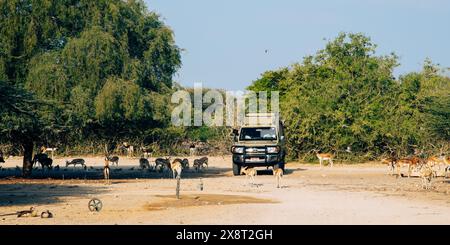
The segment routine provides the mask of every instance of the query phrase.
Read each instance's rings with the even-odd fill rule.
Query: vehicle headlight
[[[267,153],[278,153],[280,150],[281,149],[277,146],[269,146],[271,147],[267,147]]]
[[[241,154],[245,153],[244,152],[244,147],[232,147],[232,153]]]

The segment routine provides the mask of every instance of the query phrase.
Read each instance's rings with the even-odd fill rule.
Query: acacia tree
[[[35,143],[41,142],[54,144],[59,143],[67,144],[74,141],[82,141],[86,138],[94,138],[100,140],[107,138],[132,137],[152,128],[164,126],[167,121],[165,113],[162,118],[154,112],[161,111],[165,103],[160,95],[169,92],[172,84],[172,77],[181,64],[179,49],[175,44],[172,31],[159,20],[159,16],[147,10],[143,1],[104,0],[100,1],[80,0],[53,1],[49,0],[13,0],[0,2],[0,78],[8,85],[34,95],[37,100],[44,101],[52,106],[37,105],[32,116],[15,114],[19,120],[5,124],[8,129],[16,129],[23,134],[9,134],[8,142],[26,141],[26,157],[31,156]],[[24,163],[24,171],[31,172],[31,166]]]
[[[21,88],[12,85],[0,80],[0,108],[0,143],[12,142],[16,145],[21,146],[24,152],[23,165],[24,176],[28,176],[31,172],[32,162],[33,144],[36,140],[45,130],[45,124],[38,114],[38,107],[46,107],[45,103],[35,100],[32,94]]]

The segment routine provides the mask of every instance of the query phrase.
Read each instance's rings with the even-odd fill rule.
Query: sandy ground
[[[21,158],[10,158],[2,166],[0,173],[0,215],[28,209],[33,205],[40,212],[50,210],[55,216],[51,219],[44,219],[37,217],[18,217],[14,215],[0,217],[0,224],[450,224],[450,179],[434,178],[431,190],[422,190],[420,178],[395,177],[386,174],[386,167],[378,163],[343,165],[337,165],[332,169],[328,167],[321,169],[316,165],[296,163],[292,162],[287,165],[287,172],[281,183],[283,188],[276,188],[275,179],[268,170],[259,170],[254,185],[244,176],[231,176],[231,156],[225,157],[210,157],[210,167],[198,173],[191,169],[183,171],[181,182],[181,199],[176,199],[175,192],[177,182],[163,173],[138,170],[138,159],[121,157],[118,167],[112,167],[111,175],[112,183],[108,185],[101,179],[103,162],[101,157],[85,157],[88,166],[87,170],[62,167],[66,159],[56,158],[53,165],[61,165],[60,170],[34,171],[33,179],[21,179],[16,165],[21,166]],[[89,212],[88,203],[92,197],[100,198],[104,206],[100,212]],[[204,190],[199,190],[202,182]]]

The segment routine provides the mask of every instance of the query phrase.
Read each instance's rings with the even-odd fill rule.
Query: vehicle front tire
[[[233,163],[233,174],[234,176],[238,176],[240,175],[241,167],[239,164]]]

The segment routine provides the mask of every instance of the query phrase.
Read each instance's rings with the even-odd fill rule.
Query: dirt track
[[[438,178],[433,180],[433,190],[422,190],[420,178],[398,178],[387,175],[385,166],[377,163],[346,165],[337,165],[332,169],[328,168],[320,169],[316,165],[293,163],[287,165],[287,173],[282,181],[282,188],[277,189],[271,171],[260,170],[254,185],[250,184],[245,176],[233,177],[230,166],[231,157],[210,157],[210,167],[201,173],[197,173],[191,169],[183,172],[181,183],[181,201],[175,198],[176,181],[156,172],[144,172],[137,169],[138,159],[121,159],[118,167],[113,167],[111,173],[112,185],[105,185],[101,179],[102,158],[85,158],[88,166],[87,170],[61,167],[59,171],[35,171],[34,175],[37,179],[27,180],[9,177],[19,173],[14,167],[21,164],[21,159],[17,158],[8,159],[0,173],[0,214],[14,212],[35,206],[40,212],[49,209],[54,215],[54,219],[44,219],[32,217],[20,218],[13,216],[0,217],[0,224],[450,224],[450,179]],[[102,200],[104,207],[99,213],[91,213],[86,205],[93,196]],[[64,159],[55,159],[54,165],[63,165]],[[203,191],[199,190],[200,178],[203,183]]]

